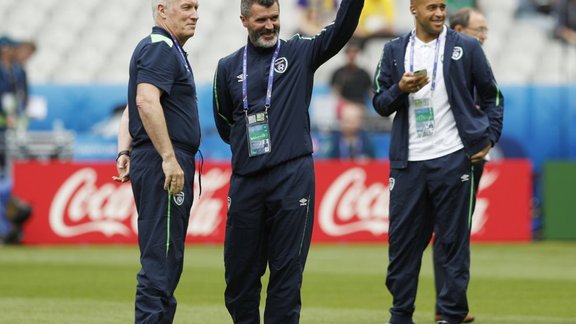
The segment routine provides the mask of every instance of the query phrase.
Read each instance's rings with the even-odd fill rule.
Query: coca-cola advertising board
[[[117,183],[111,180],[116,171],[113,163],[16,162],[14,166],[14,194],[32,205],[34,214],[26,224],[24,244],[137,243],[137,213],[129,183]],[[389,164],[385,161],[374,161],[360,164],[334,161],[316,161],[316,212],[313,241],[320,242],[367,242],[382,243],[387,241],[389,192],[388,182]],[[472,225],[472,241],[529,241],[531,237],[530,223],[531,179],[531,164],[523,159],[488,163],[482,178]],[[229,163],[215,162],[206,162],[203,167],[202,180],[202,196],[196,197],[191,213],[187,243],[223,243],[225,229],[228,185],[231,169]]]

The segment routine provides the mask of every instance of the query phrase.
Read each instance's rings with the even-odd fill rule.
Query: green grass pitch
[[[138,252],[136,246],[0,247],[0,323],[21,324],[67,323],[80,324],[133,323],[133,301],[136,283],[136,274],[139,269]],[[476,323],[576,323],[576,242],[538,242],[529,244],[476,244],[472,246],[472,278],[469,289],[470,310],[477,318]],[[387,245],[328,245],[312,244],[304,279],[301,324],[382,324],[387,321],[391,298],[384,284],[387,261]],[[224,306],[223,251],[221,246],[189,245],[186,250],[185,269],[176,294],[179,303],[175,323],[223,324],[231,322]],[[414,321],[418,323],[433,323],[434,300],[431,256],[429,248],[424,255]]]

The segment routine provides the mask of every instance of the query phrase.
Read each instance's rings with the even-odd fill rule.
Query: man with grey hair
[[[487,37],[488,31],[487,22],[485,16],[478,9],[467,7],[459,10],[452,14],[449,19],[450,23],[450,27],[455,31],[463,33],[475,38],[483,45]]]
[[[134,51],[130,64],[130,75],[128,89],[128,106],[122,116],[118,138],[117,176],[114,180],[121,182],[130,180],[138,213],[138,240],[140,251],[141,269],[137,276],[138,281],[135,305],[135,323],[173,323],[177,304],[174,293],[182,272],[185,240],[190,212],[193,200],[193,182],[195,170],[195,155],[200,144],[200,129],[195,84],[192,70],[183,47],[187,40],[194,35],[198,18],[198,0],[152,0],[155,25],[150,35],[141,40]]]
[[[482,45],[487,38],[488,29],[486,19],[484,15],[478,9],[470,7],[466,7],[460,9],[451,15],[449,19],[450,27],[454,30],[477,39]],[[440,248],[435,239],[433,245],[433,258],[436,292],[436,296],[440,293],[446,281],[446,275],[439,258],[434,256],[441,255],[441,252],[436,250]],[[485,161],[481,161],[474,168],[475,187],[475,192],[478,192],[478,187],[483,171]],[[468,313],[462,321],[462,323],[472,323],[476,317]],[[441,320],[440,309],[436,302],[436,313],[434,318],[437,321]],[[485,160],[489,159],[487,155]],[[477,105],[478,109],[481,106]]]
[[[259,310],[262,278],[268,265],[270,273],[264,319],[265,324],[290,324],[299,322],[301,307],[301,289],[305,264],[310,244],[313,226],[315,183],[312,143],[308,110],[311,98],[315,71],[343,48],[356,28],[365,0],[342,0],[335,21],[313,38],[297,35],[287,41],[279,39],[280,11],[278,0],[242,0],[240,20],[248,32],[247,45],[219,61],[214,82],[214,115],[217,128],[222,139],[231,146],[233,173],[230,180],[229,201],[224,252],[226,288],[224,301],[235,324],[260,324]]]

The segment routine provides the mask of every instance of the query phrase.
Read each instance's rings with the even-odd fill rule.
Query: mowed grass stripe
[[[136,246],[117,246],[0,247],[0,323],[133,323],[134,298],[139,251]],[[477,244],[472,247],[472,278],[469,291],[471,310],[477,317],[476,323],[576,323],[576,242],[546,242],[516,245],[496,244]],[[383,323],[387,321],[391,298],[385,287],[385,274],[387,263],[387,245],[330,245],[312,244],[304,279],[302,324],[360,324]],[[187,247],[184,273],[176,294],[179,304],[175,323],[221,324],[231,322],[224,305],[224,272],[222,247],[210,245],[191,245]],[[432,323],[434,304],[432,257],[429,250],[424,254],[414,320],[418,323]],[[261,299],[265,300],[266,278]]]
[[[33,323],[40,324],[65,323],[90,324],[102,324],[129,323],[133,321],[133,302],[109,302],[90,300],[49,299],[41,298],[0,298],[0,307],[3,311],[0,319],[0,323],[23,324]],[[301,317],[301,323],[328,324],[369,324],[383,323],[388,316],[387,310],[359,309],[355,310],[304,306],[304,310]],[[179,305],[175,323],[191,323],[214,324],[231,323],[228,314],[222,305],[184,305]],[[483,313],[476,323],[528,324],[533,323],[574,323],[574,319],[540,316],[502,315],[487,314]],[[414,317],[415,321],[421,323],[432,322],[430,315],[417,312]]]
[[[120,302],[109,302],[97,300],[90,300],[33,298],[0,298],[0,308],[2,312],[0,316],[0,323],[23,324],[41,324],[64,323],[87,324],[103,324],[134,323],[134,301]],[[187,305],[179,304],[175,323],[193,323],[220,324],[230,322],[228,313],[222,305]]]

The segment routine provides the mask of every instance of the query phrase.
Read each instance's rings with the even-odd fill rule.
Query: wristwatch
[[[128,150],[123,150],[119,152],[117,156],[116,161],[123,155],[125,155],[129,157],[130,157],[130,153],[132,153]]]

